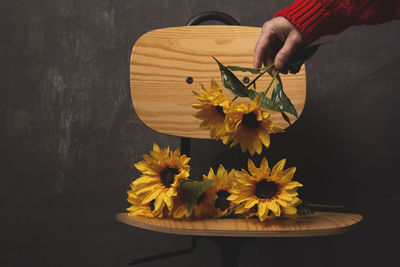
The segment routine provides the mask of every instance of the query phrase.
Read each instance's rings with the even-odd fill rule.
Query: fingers
[[[302,42],[302,37],[299,33],[295,32],[291,32],[285,42],[281,49],[278,52],[275,58],[274,63],[276,69],[281,70],[285,73],[285,68],[291,57],[296,50],[302,45],[303,41]]]
[[[255,47],[254,54],[253,64],[254,68],[260,68],[263,61],[265,61],[265,57],[270,41],[271,36],[268,30],[268,22],[266,22],[263,27],[259,38]]]
[[[287,65],[293,53],[303,45],[304,41],[300,32],[286,19],[282,17],[278,17],[264,23],[261,33],[254,50],[253,66],[256,68],[260,68],[264,63],[264,66],[268,66],[274,63],[274,68],[269,71],[272,76],[276,69],[283,73],[287,73]]]
[[[264,60],[263,61],[264,66],[270,66],[274,61],[274,56],[269,53],[268,52],[265,56]],[[275,68],[272,68],[268,70],[268,73],[272,76],[273,76],[275,72]]]

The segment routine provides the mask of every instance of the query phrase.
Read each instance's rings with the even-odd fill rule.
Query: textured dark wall
[[[0,195],[1,218],[0,237],[0,266],[124,266],[130,258],[160,253],[189,245],[189,238],[141,230],[115,222],[115,214],[128,206],[125,193],[131,180],[139,175],[132,165],[150,150],[152,142],[177,147],[180,139],[158,134],[144,126],[138,119],[131,105],[129,82],[129,59],[132,45],[139,36],[153,29],[182,25],[193,15],[206,10],[217,10],[229,13],[245,25],[258,26],[292,1],[238,0],[213,1],[177,0],[74,1],[68,0],[2,1],[0,5],[0,138],[1,164]],[[241,266],[318,266],[377,266],[398,260],[397,252],[399,233],[399,129],[400,114],[398,110],[400,61],[399,21],[376,26],[363,26],[352,28],[336,37],[319,51],[307,65],[308,74],[307,103],[301,119],[284,134],[273,136],[271,150],[267,153],[272,162],[288,156],[290,166],[299,166],[296,178],[306,185],[302,193],[309,201],[345,204],[346,210],[365,214],[365,220],[360,228],[353,232],[335,237],[282,239],[257,239],[243,247],[240,260]],[[196,253],[142,266],[218,266],[220,253],[215,245],[202,240]],[[215,141],[193,141],[194,170],[200,172],[215,153]]]

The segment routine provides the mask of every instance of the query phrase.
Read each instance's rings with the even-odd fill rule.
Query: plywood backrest
[[[135,44],[132,50],[130,69],[131,95],[134,108],[140,119],[149,127],[161,133],[183,137],[200,138],[209,138],[209,132],[199,129],[200,121],[192,116],[197,111],[190,106],[197,102],[192,91],[200,91],[200,83],[209,88],[211,79],[215,79],[222,87],[218,66],[212,58],[214,56],[225,65],[238,65],[244,67],[252,67],[254,47],[261,32],[261,28],[255,27],[214,25],[212,26],[186,26],[160,29],[149,32],[141,36]],[[289,97],[300,115],[304,107],[306,94],[306,78],[304,65],[297,75],[282,75],[285,92]],[[271,112],[271,118],[276,125],[283,128],[289,127],[279,112]],[[257,82],[257,88],[266,88],[271,78],[266,75]],[[251,79],[256,76],[250,73],[235,72],[239,79],[247,76]],[[233,95],[225,89],[226,96],[233,98]],[[191,84],[187,83],[188,76],[194,80]],[[292,122],[297,119],[289,115]],[[247,100],[238,99],[242,102]]]

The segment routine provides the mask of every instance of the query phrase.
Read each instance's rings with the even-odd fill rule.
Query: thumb
[[[291,57],[297,49],[301,46],[302,42],[302,38],[295,33],[293,33],[288,36],[283,46],[279,51],[276,56],[274,61],[275,65],[275,68],[279,70],[283,70],[288,63]]]

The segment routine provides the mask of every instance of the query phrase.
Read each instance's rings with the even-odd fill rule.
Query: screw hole
[[[189,77],[186,78],[186,83],[191,84],[193,83],[193,78],[189,76]]]

